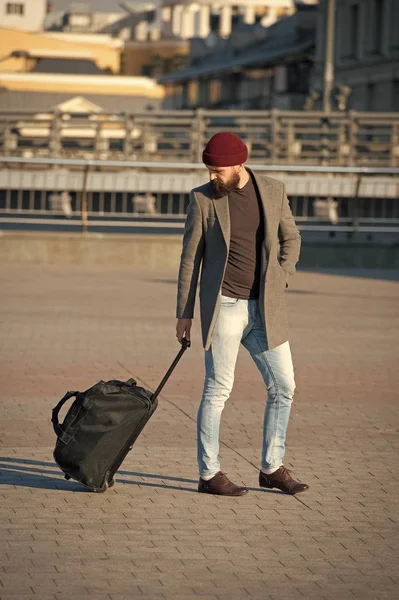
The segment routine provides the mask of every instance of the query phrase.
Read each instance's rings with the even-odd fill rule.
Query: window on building
[[[234,104],[237,100],[240,77],[240,73],[231,73],[221,78],[221,87],[220,92],[221,96],[220,98],[224,106],[225,105],[230,105]]]
[[[397,79],[392,81],[392,95],[393,93],[392,102],[392,110],[396,112],[399,111],[399,79]]]
[[[7,3],[6,6],[6,14],[9,15],[19,15],[23,16],[25,13],[25,7],[24,3]]]
[[[350,42],[349,55],[351,57],[356,58],[358,53],[358,46],[359,24],[359,7],[356,3],[350,7],[349,24],[349,44]]]
[[[202,106],[207,106],[209,102],[209,81],[206,79],[200,79],[199,84],[199,105]]]
[[[151,77],[153,68],[152,65],[146,64],[148,65],[143,65],[141,68],[141,75],[147,77]]]
[[[220,26],[220,15],[219,13],[215,14],[213,11],[210,16],[210,30],[216,34],[218,33]]]
[[[181,90],[182,90],[181,97],[181,108],[184,109],[189,108],[188,103],[188,82],[183,82]]]
[[[390,17],[390,47],[393,49],[398,49],[399,47],[399,2],[393,2],[390,9],[391,12]]]
[[[197,105],[198,101],[198,97],[199,87],[198,82],[197,80],[193,80],[189,82],[188,87],[188,97],[189,105],[193,107]]]
[[[375,103],[376,87],[375,83],[369,82],[367,85],[367,96],[366,109],[367,111],[371,111],[375,110]]]
[[[359,5],[355,3],[345,7],[340,15],[340,20],[343,28],[342,51],[342,58],[356,58],[358,51],[359,28],[360,24],[359,19]]]
[[[385,0],[373,0],[373,5],[372,18],[370,19],[371,33],[371,52],[374,54],[380,54],[382,49],[384,12],[385,4]]]
[[[120,73],[122,74],[126,74],[127,62],[126,57],[126,53],[124,50],[120,55]]]
[[[287,76],[286,91],[290,93],[294,93],[307,94],[309,91],[309,85],[310,75],[312,67],[312,63],[310,62],[295,63],[288,65],[287,70]]]
[[[220,80],[215,79],[210,81],[209,86],[209,98],[210,104],[216,104],[220,101],[221,91]]]

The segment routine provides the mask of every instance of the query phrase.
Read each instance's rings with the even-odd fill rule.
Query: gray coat
[[[230,241],[230,222],[228,196],[217,199],[213,199],[210,182],[191,191],[185,229],[178,281],[177,318],[193,318],[197,284],[202,263],[199,294],[202,336],[205,349],[211,347],[212,333],[219,313],[221,289],[228,257]],[[259,302],[262,318],[265,326],[269,350],[287,341],[288,333],[284,295],[289,279],[294,273],[300,250],[300,236],[290,209],[284,185],[281,181],[256,173],[252,173],[259,191],[263,207],[265,232],[261,255],[261,277]]]

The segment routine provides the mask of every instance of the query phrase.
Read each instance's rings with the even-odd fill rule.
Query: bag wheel
[[[97,493],[105,493],[107,490],[109,486],[107,482],[106,482],[104,486],[105,487],[101,489],[99,488],[92,488],[90,491]]]
[[[101,489],[97,488],[92,490],[93,492],[100,493],[105,493],[107,490],[115,485],[115,478],[113,478],[110,480],[105,482],[104,484],[104,488]]]

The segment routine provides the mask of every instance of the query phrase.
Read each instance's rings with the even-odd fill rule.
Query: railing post
[[[49,147],[50,155],[53,159],[60,155],[61,143],[61,122],[62,118],[60,113],[57,109],[53,114],[53,117],[51,123],[50,132]]]
[[[321,149],[321,165],[325,166],[329,165],[330,161],[330,153],[328,133],[329,133],[329,119],[327,115],[322,118],[322,125],[321,130],[322,128]]]
[[[288,160],[290,163],[295,160],[295,149],[294,145],[295,139],[294,124],[292,120],[289,120],[287,124],[287,154]]]
[[[356,112],[352,110],[349,113],[349,137],[348,141],[349,145],[349,166],[356,164],[355,158],[356,154],[355,150],[356,144],[357,125],[356,118]]]
[[[84,167],[83,182],[82,189],[81,212],[81,219],[82,233],[87,233],[88,229],[88,207],[87,186],[87,182],[90,166],[88,162]]]
[[[278,134],[279,130],[278,117],[278,110],[274,108],[271,111],[271,156],[272,164],[275,164],[277,162],[278,154]]]
[[[94,150],[96,158],[98,157],[99,153],[101,153],[102,149],[103,149],[102,138],[102,130],[101,132],[102,126],[100,121],[98,121],[95,126],[95,133]]]
[[[152,127],[151,122],[145,121],[142,128],[143,150],[143,160],[151,160],[153,155],[157,153],[158,147],[158,141],[157,136],[156,127]]]
[[[6,124],[4,129],[2,149],[6,152],[10,152],[11,153],[18,149],[18,142],[17,135],[12,132],[13,126]]]
[[[358,231],[359,227],[359,194],[362,176],[361,171],[357,175],[356,183],[355,187],[355,191],[352,204],[352,224],[354,231]]]
[[[204,109],[198,108],[196,111],[196,116],[194,120],[192,134],[191,138],[193,146],[192,149],[192,154],[194,162],[201,163],[202,161],[202,154],[204,145],[205,125]]]
[[[391,126],[392,130],[391,139],[391,146],[390,151],[391,149],[390,155],[391,153],[390,159],[391,167],[397,167],[399,160],[399,124],[394,122]]]
[[[124,118],[125,137],[124,140],[123,149],[125,160],[128,160],[131,154],[131,143],[132,123],[130,117],[127,113],[126,115],[125,113]]]
[[[347,124],[346,120],[342,120],[339,124],[338,143],[338,147],[337,156],[339,165],[343,165],[347,159],[349,152],[349,148],[347,142]]]

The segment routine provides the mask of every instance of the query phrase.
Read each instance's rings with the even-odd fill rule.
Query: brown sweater
[[[264,236],[264,224],[263,213],[258,191],[251,177],[246,185],[242,188],[229,193],[230,228],[230,247],[226,269],[222,287],[222,294],[229,297],[243,299],[253,299],[259,297],[261,248]]]

